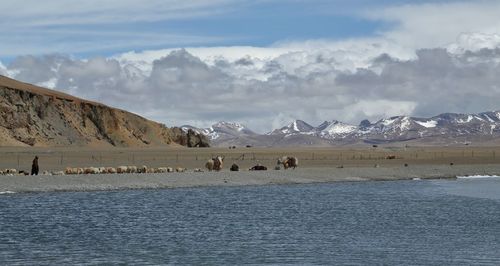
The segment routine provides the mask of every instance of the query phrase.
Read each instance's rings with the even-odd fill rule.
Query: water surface
[[[342,183],[280,186],[187,188],[183,189],[23,194],[0,194],[0,263],[11,265],[42,264],[97,264],[101,263],[148,264],[208,264],[212,265],[271,264],[388,264],[439,265],[500,264],[500,179],[449,181],[409,181]]]

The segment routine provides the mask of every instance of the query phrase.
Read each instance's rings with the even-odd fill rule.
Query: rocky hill
[[[164,125],[149,120],[134,114],[98,103],[85,100],[66,94],[10,79],[0,75],[0,146],[107,146],[136,147],[170,145],[179,145],[191,147],[204,147],[209,145],[209,140],[203,135],[192,131],[184,131],[180,128],[168,128]]]

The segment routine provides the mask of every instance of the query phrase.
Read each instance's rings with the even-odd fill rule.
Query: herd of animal
[[[82,168],[74,167],[68,167],[63,171],[45,171],[40,174],[45,175],[71,175],[94,174],[106,174],[147,173],[163,173],[182,172],[186,172],[188,168],[178,167],[174,168],[170,167],[164,167],[152,168],[145,166],[138,167],[136,166],[119,166],[117,167],[80,167]],[[298,165],[298,158],[291,156],[283,156],[277,160],[276,170],[280,170],[282,165],[284,169],[292,168],[295,169]],[[224,160],[224,156],[217,156],[210,159],[205,163],[205,168],[209,171],[221,171],[223,168]],[[14,169],[6,169],[4,170],[0,170],[0,175],[29,175],[30,173],[26,171]],[[267,170],[267,167],[258,164],[248,169],[250,171]],[[240,169],[236,163],[233,163],[230,168],[230,171],[239,171]],[[203,172],[203,169],[195,168],[192,172]]]
[[[298,158],[291,156],[283,156],[277,160],[277,165],[274,170],[279,170],[281,169],[280,165],[283,165],[284,170],[285,169],[291,168],[295,169],[298,165]],[[210,171],[218,171],[222,170],[223,166],[224,156],[217,156],[211,159],[206,162],[205,167]],[[248,169],[251,171],[267,170],[268,167],[258,164]],[[235,163],[233,163],[230,168],[230,171],[239,171],[239,166]]]

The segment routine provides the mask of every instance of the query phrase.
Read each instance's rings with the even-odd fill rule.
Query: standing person
[[[31,175],[38,175],[39,169],[38,160],[38,156],[35,156],[35,157],[32,164]]]

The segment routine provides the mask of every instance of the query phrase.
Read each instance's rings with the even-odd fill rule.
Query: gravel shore
[[[356,167],[334,168],[321,167],[315,168],[300,168],[293,170],[248,171],[232,172],[225,170],[218,172],[195,172],[152,174],[108,174],[88,175],[34,176],[0,176],[0,193],[5,194],[11,192],[42,192],[65,191],[90,191],[136,189],[151,189],[193,187],[222,186],[266,185],[277,184],[301,184],[314,183],[395,180],[428,179],[453,179],[458,176],[475,175],[500,175],[500,165],[485,164],[483,165],[419,165],[406,167],[402,166],[394,167]]]

